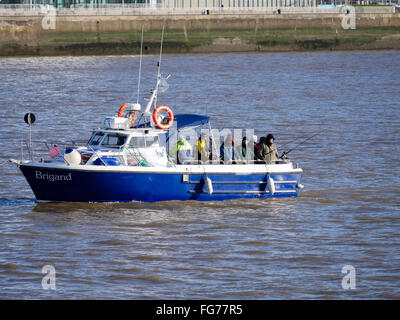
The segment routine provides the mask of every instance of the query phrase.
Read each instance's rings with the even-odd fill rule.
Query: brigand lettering
[[[58,181],[70,181],[72,180],[72,176],[71,173],[69,173],[65,175],[50,174],[46,172],[44,173],[40,171],[35,171],[35,175],[36,179],[42,180],[46,180],[51,182]]]

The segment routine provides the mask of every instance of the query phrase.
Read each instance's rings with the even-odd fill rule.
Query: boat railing
[[[183,165],[226,165],[239,164],[243,164],[246,163],[242,160],[233,160],[225,161],[220,159],[203,161],[202,160],[188,159],[190,160],[185,160],[183,163]]]
[[[102,158],[103,156],[99,150],[95,150],[91,145],[87,144],[87,140],[79,139],[81,140],[61,141],[41,140],[21,141],[21,159],[24,160],[25,154],[26,149],[30,161],[50,162],[54,160],[50,154],[50,149],[53,147],[59,147],[62,151],[68,148],[73,148],[84,147],[91,151],[101,161],[104,166],[108,166],[106,162]],[[120,163],[125,163],[124,155],[113,155],[113,157],[117,157]],[[140,164],[139,160],[138,162],[139,166]],[[59,153],[62,154],[62,152]]]
[[[217,159],[213,160],[207,160],[205,163],[205,165],[217,165],[224,164],[223,160]]]
[[[49,140],[23,140],[20,145],[21,149],[21,159],[24,160],[25,154],[26,149],[29,160],[33,161],[37,160],[41,162],[49,162],[55,159],[51,158],[50,152],[51,148],[56,147],[60,148],[60,150],[65,150],[68,148],[76,148],[84,146],[90,149],[94,152],[96,152],[87,144],[87,140],[80,140],[63,141]]]
[[[23,152],[24,148],[26,148],[28,152],[29,158],[32,162],[34,159],[34,157],[36,153],[42,154],[50,149],[48,142],[43,140],[32,140],[28,141],[24,140],[25,141],[21,141],[21,157],[23,160]],[[38,144],[41,147],[37,147]]]
[[[87,146],[93,153],[94,154],[96,155],[99,160],[100,158],[100,161],[104,164],[102,165],[107,166],[107,163],[102,159],[101,155],[98,154],[97,150],[95,150],[92,146],[88,144]]]
[[[242,160],[231,160],[225,161],[221,159],[209,160],[206,161],[191,159],[183,161],[183,165],[226,165],[239,164],[243,164],[248,163]]]
[[[225,161],[221,159],[209,160],[206,161],[191,159],[183,161],[183,165],[230,165],[245,164],[252,165],[256,164],[259,165],[264,164],[262,165],[268,164],[264,161],[256,160],[229,160]],[[287,160],[277,159],[279,160],[272,160],[270,164],[282,164],[291,163],[289,162],[291,161]]]
[[[204,164],[203,161],[199,160],[191,159],[190,159],[183,161],[183,163],[181,164],[186,165],[202,165]]]
[[[280,164],[289,163],[289,161],[287,160],[277,159],[279,160],[271,160],[270,163],[265,162],[267,161],[261,160],[246,160],[246,163],[249,164]]]
[[[29,158],[31,161],[35,161],[35,159],[40,159],[41,162],[47,162],[52,160],[49,152],[52,147],[55,146],[59,147],[62,150],[75,145],[69,142],[59,142],[43,140],[31,140],[29,141],[25,140],[21,142],[21,159],[24,160],[24,149],[26,149],[28,153]]]
[[[125,145],[121,147],[121,152],[126,152],[127,154],[128,155],[133,157],[135,161],[137,166],[143,166],[143,164],[148,164],[148,162],[144,156],[140,153],[140,151],[135,148],[130,147],[129,149],[126,145]],[[130,166],[129,161],[127,161],[127,165]]]
[[[241,164],[246,164],[248,163],[244,160],[234,160],[230,159],[230,160],[225,161],[225,165]]]
[[[78,139],[76,140],[71,140],[71,142],[74,147],[83,146],[87,146],[88,144],[88,140],[86,139]]]

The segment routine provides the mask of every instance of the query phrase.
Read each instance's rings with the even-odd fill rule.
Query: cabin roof
[[[202,115],[194,114],[178,114],[174,116],[175,120],[177,123],[177,129],[179,130],[186,127],[190,127],[194,126],[207,124],[209,121],[210,117]]]
[[[194,127],[202,125],[208,124],[210,117],[202,115],[194,114],[178,114],[174,115],[174,125],[176,125],[177,130],[181,130],[188,127]],[[125,129],[121,129],[99,128],[92,130],[95,131],[101,131],[111,133],[116,133],[130,135],[132,134],[137,135],[141,135],[146,131],[147,134],[154,134],[158,135],[161,133],[166,133],[166,131],[151,127],[149,122],[142,124],[135,128]]]
[[[187,127],[192,127],[207,124],[209,121],[210,117],[202,115],[194,114],[178,114],[174,115],[175,123],[177,127],[177,131]],[[139,125],[138,128],[142,128],[149,127],[150,123],[148,121],[147,123]]]

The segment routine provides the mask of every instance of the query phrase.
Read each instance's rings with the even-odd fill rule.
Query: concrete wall
[[[212,15],[124,16],[67,16],[57,15],[55,29],[44,29],[42,25],[43,16],[16,17],[0,17],[0,56],[15,55],[107,54],[131,54],[139,49],[139,35],[143,25],[146,33],[146,41],[151,43],[148,53],[155,53],[159,44],[159,33],[165,24],[166,34],[166,49],[170,52],[221,52],[271,50],[306,50],[323,49],[337,50],[400,49],[400,13],[390,14],[356,14],[356,29],[345,33],[342,27],[342,16],[338,14],[302,14],[278,15],[264,14]],[[198,34],[188,35],[190,31]],[[266,34],[262,35],[261,30],[265,30]],[[283,32],[274,32],[279,28]]]
[[[203,30],[248,30],[279,29],[341,28],[341,16],[336,14],[278,15],[221,15],[160,16],[56,16],[56,29],[46,30],[42,28],[42,16],[27,17],[0,17],[0,41],[20,39],[31,39],[43,34],[74,32],[125,32],[140,31],[143,24],[146,31],[160,31],[165,23],[166,30],[180,30],[184,28],[188,31]],[[387,27],[400,27],[400,13],[393,14],[357,14],[356,19],[357,29],[364,28]]]

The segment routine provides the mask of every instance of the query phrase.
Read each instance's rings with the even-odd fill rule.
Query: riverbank
[[[152,17],[137,16],[113,17],[57,17],[56,29],[44,30],[41,25],[42,17],[3,17],[0,21],[0,56],[22,56],[75,55],[99,55],[138,54],[140,49],[141,26],[145,25],[144,54],[153,54],[159,52],[161,27],[165,23],[166,29],[164,43],[164,53],[171,53],[253,52],[298,51],[329,50],[400,50],[400,14],[395,14],[366,14],[357,16],[357,30],[344,30],[341,25],[341,17],[337,15],[287,15],[275,16],[267,15],[237,16],[228,16]]]

